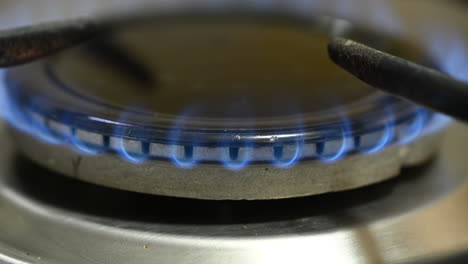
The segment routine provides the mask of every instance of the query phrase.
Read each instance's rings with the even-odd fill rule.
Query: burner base
[[[348,155],[338,162],[328,164],[321,161],[302,161],[289,168],[278,168],[270,164],[250,165],[241,170],[235,171],[217,165],[201,164],[193,168],[187,169],[181,168],[171,162],[154,160],[136,164],[123,160],[118,155],[106,153],[96,156],[92,156],[81,154],[65,146],[45,144],[27,134],[15,131],[14,135],[19,148],[27,157],[44,166],[76,179],[114,188],[144,193],[178,197],[215,200],[241,200],[274,199],[297,197],[354,189],[383,181],[398,175],[402,167],[418,165],[428,160],[438,151],[441,132],[423,135],[415,141],[407,145],[396,145],[390,146],[378,153],[370,155],[360,154]]]
[[[115,263],[219,263],[220,259],[225,263],[310,263],[311,258],[317,263],[410,263],[421,260],[425,262],[459,252],[468,251],[468,211],[466,205],[468,199],[467,166],[465,152],[468,147],[468,127],[457,125],[449,131],[438,159],[424,167],[404,171],[402,176],[384,183],[352,191],[305,198],[269,201],[207,201],[166,198],[114,190],[74,181],[41,169],[27,162],[14,163],[11,147],[6,141],[1,151],[0,226],[0,262],[5,263]]]

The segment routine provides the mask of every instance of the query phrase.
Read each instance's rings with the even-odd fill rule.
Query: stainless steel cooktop
[[[466,254],[468,250],[468,196],[466,151],[468,147],[468,126],[460,124],[453,124],[441,142],[442,148],[437,157],[417,168],[404,169],[400,176],[369,186],[349,191],[292,199],[265,201],[207,201],[146,195],[102,187],[62,176],[35,164],[16,150],[4,124],[0,128],[0,225],[0,264],[119,263],[286,263],[431,263],[440,260],[452,264],[445,258]],[[460,7],[450,7],[446,2],[421,0],[394,2],[402,23],[421,40],[425,41],[427,26],[434,22],[452,22],[462,35],[468,27],[465,10]],[[7,26],[67,17],[73,15],[93,14],[92,1],[78,2],[51,0],[29,2],[20,0],[0,10],[0,14],[11,13],[0,18],[8,20]],[[33,148],[35,155],[41,156],[46,147],[38,144],[30,145],[28,140],[18,137],[24,148]],[[114,5],[118,1],[104,0],[100,11]],[[33,11],[28,15],[18,15],[21,5]],[[371,24],[372,16],[365,16],[360,23]],[[49,167],[54,167],[55,160],[44,158],[43,162],[51,163]],[[120,0],[119,11],[129,5]],[[400,166],[395,166],[391,174],[395,175]],[[405,155],[406,148],[402,148],[398,153]],[[378,159],[388,161],[383,153]],[[341,15],[349,18],[353,12]],[[440,33],[451,33],[439,28]],[[182,5],[190,1],[178,1]],[[380,21],[386,21],[382,13]],[[138,0],[143,4],[150,1]],[[148,187],[140,185],[141,190]],[[326,10],[334,9],[329,5]]]
[[[466,204],[468,197],[466,150],[468,146],[468,127],[457,124],[450,128],[443,142],[443,149],[435,160],[420,168],[405,170],[401,177],[376,185],[347,192],[304,198],[274,201],[201,201],[158,197],[108,189],[62,177],[43,169],[16,155],[8,140],[4,140],[1,156],[0,225],[0,262],[9,263],[191,263],[225,263],[326,263],[409,263],[413,261],[435,259],[468,250],[468,211]],[[2,128],[2,140],[6,136]]]

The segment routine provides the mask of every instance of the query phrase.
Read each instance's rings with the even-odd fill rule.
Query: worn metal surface
[[[96,36],[96,34],[102,30],[101,26],[88,19],[78,19],[59,22],[53,22],[30,26],[0,31],[0,67],[6,67],[13,66],[29,62],[55,53],[61,50],[71,47]]]
[[[322,196],[288,200],[248,202],[219,202],[164,198],[123,192],[99,187],[54,175],[12,155],[11,145],[5,139],[1,150],[0,225],[0,262],[7,263],[85,264],[90,263],[229,263],[328,263],[364,264],[371,263],[409,263],[420,260],[427,264],[431,260],[468,250],[468,211],[466,205],[468,198],[468,184],[466,155],[468,130],[466,126],[456,125],[443,142],[443,148],[437,160],[424,167],[405,171],[401,177],[384,183],[353,191]]]
[[[331,41],[328,47],[330,57],[335,63],[361,80],[370,85],[381,89],[387,92],[417,103],[462,120],[468,121],[468,112],[465,107],[468,102],[468,84],[464,82],[454,79],[447,75],[432,69],[426,67],[369,47],[363,44],[347,39],[338,38]]]

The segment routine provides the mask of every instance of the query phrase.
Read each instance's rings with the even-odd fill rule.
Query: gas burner
[[[20,149],[29,157],[43,165],[71,177],[111,187],[154,194],[205,199],[271,199],[302,196],[351,189],[378,182],[398,175],[401,167],[419,164],[430,158],[436,151],[444,118],[427,110],[377,92],[355,80],[329,62],[325,50],[326,44],[333,32],[351,38],[422,61],[426,59],[414,45],[351,26],[346,22],[330,18],[304,19],[282,16],[199,14],[175,15],[133,20],[115,27],[107,34],[89,43],[39,62],[11,69],[6,76],[10,117]]]
[[[0,263],[70,264],[123,263],[275,264],[332,263],[432,264],[465,263],[468,256],[468,177],[467,172],[468,126],[457,123],[447,126],[449,119],[432,111],[378,92],[345,72],[360,73],[359,54],[364,55],[361,61],[374,70],[397,61],[391,67],[398,76],[408,73],[402,63],[414,70],[430,66],[448,74],[449,85],[466,78],[468,46],[461,33],[468,28],[465,11],[459,6],[449,7],[449,1],[346,1],[324,1],[285,0],[156,1],[147,18],[139,11],[126,17],[129,8],[139,8],[144,0],[120,1],[125,10],[117,21],[89,11],[90,6],[103,5],[113,14],[118,11],[115,0],[77,1],[48,0],[47,4],[24,0],[12,0],[14,6],[32,8],[49,21],[51,12],[62,18],[79,11],[95,15],[78,23],[74,19],[1,32],[0,37],[0,67],[36,62],[0,71],[0,104],[7,123],[0,122]],[[336,58],[331,51],[339,42],[352,44],[353,52],[345,65],[338,63],[349,54],[344,48]],[[425,69],[434,75],[416,74],[417,79],[440,86],[441,82],[426,81],[444,74]],[[27,23],[27,18],[0,4],[0,12],[7,12]],[[376,52],[387,64],[368,65]],[[318,14],[335,15],[349,20],[322,17],[310,18]],[[376,79],[387,80],[392,75],[385,72]],[[400,88],[408,86],[414,78],[409,76]],[[111,21],[102,32],[103,21]],[[378,33],[367,29],[374,26]]]

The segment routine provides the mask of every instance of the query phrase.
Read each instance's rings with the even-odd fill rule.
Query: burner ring
[[[62,145],[53,145],[46,143],[19,131],[14,131],[15,139],[18,148],[25,156],[46,167],[76,179],[109,187],[138,192],[168,196],[215,200],[243,200],[276,199],[305,196],[353,189],[384,181],[399,174],[402,167],[418,165],[425,162],[437,152],[441,133],[436,133],[423,136],[409,145],[401,146],[393,145],[373,155],[349,155],[334,164],[311,160],[299,162],[292,166],[284,168],[275,164],[251,164],[242,170],[228,169],[217,164],[199,164],[185,168],[179,165],[163,160],[154,160],[137,163],[124,162],[119,156],[107,152],[97,156],[84,155]]]
[[[237,131],[221,132],[221,138],[213,137],[213,141],[208,141],[203,137],[201,142],[184,140],[178,140],[178,136],[169,137],[162,137],[163,140],[153,140],[141,135],[152,134],[151,128],[145,127],[138,131],[139,127],[120,123],[116,127],[107,128],[103,131],[114,131],[113,135],[88,127],[105,127],[107,120],[97,125],[92,120],[92,124],[66,123],[57,120],[54,114],[45,114],[34,107],[29,108],[30,103],[24,103],[25,108],[16,111],[20,112],[24,122],[34,124],[33,130],[40,128],[40,133],[46,137],[48,142],[54,144],[67,144],[82,154],[89,155],[98,155],[104,152],[116,153],[131,162],[138,163],[150,160],[170,160],[182,167],[189,168],[201,163],[212,164],[223,164],[228,168],[235,170],[244,168],[249,164],[260,164],[277,165],[282,168],[304,160],[319,160],[326,163],[332,163],[351,153],[375,154],[388,145],[411,142],[423,132],[422,128],[433,122],[434,114],[426,109],[410,106],[399,119],[385,117],[369,126],[360,125],[354,132],[346,125],[323,126],[310,131],[304,129],[298,130],[292,129],[286,133],[279,134],[278,131],[262,131],[263,135],[256,131],[241,134]],[[412,135],[407,135],[406,130],[410,129],[414,124],[418,124],[418,130]],[[169,131],[176,135],[183,132]],[[14,102],[15,97],[9,99]]]

